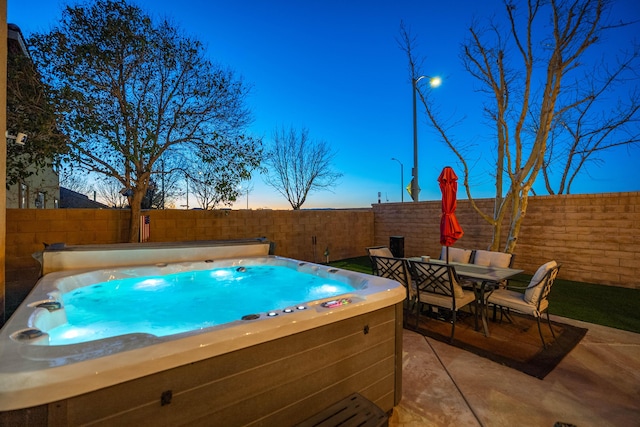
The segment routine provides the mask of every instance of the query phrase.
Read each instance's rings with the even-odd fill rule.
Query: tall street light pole
[[[400,165],[400,182],[401,198],[401,202],[404,202],[404,194],[403,175],[403,163],[399,161],[399,160],[395,158],[391,158],[391,160],[397,161]]]
[[[188,178],[189,178],[187,173],[185,170],[185,174],[186,192],[186,205],[181,205],[182,207],[186,207],[187,210],[189,210],[189,191]]]
[[[414,156],[414,163],[412,172],[411,191],[411,196],[414,202],[419,200],[418,196],[420,191],[418,180],[418,144],[417,121],[416,95],[417,89],[417,83],[424,78],[428,78],[430,86],[434,88],[439,86],[442,80],[438,77],[423,76],[412,79],[413,105],[413,134]]]

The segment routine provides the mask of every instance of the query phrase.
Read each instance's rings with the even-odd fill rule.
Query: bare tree
[[[155,179],[154,181],[155,189],[151,207],[153,209],[161,209],[174,208],[177,200],[183,193],[182,188],[188,163],[180,153],[173,155],[172,151],[168,151],[155,163],[154,172]]]
[[[228,141],[229,149],[223,148],[213,151],[209,148],[203,147],[191,162],[187,172],[201,208],[209,210],[221,205],[231,206],[236,200],[239,194],[240,183],[251,178],[251,174],[244,166],[249,158],[257,168],[258,162],[258,156],[252,153],[244,152],[242,147],[233,147],[234,141]]]
[[[196,175],[188,179],[191,184],[192,192],[195,196],[198,204],[203,210],[211,210],[217,207],[223,200],[222,196],[232,184],[227,181],[223,175],[220,175],[220,168],[212,164],[205,163],[199,169]],[[230,205],[235,201],[235,197],[227,201],[226,205]]]
[[[492,212],[484,212],[475,202],[471,194],[469,157],[465,157],[465,147],[453,139],[448,128],[428,101],[425,92],[418,88],[418,93],[427,117],[445,143],[457,157],[463,169],[463,182],[468,198],[475,209],[493,228],[493,239],[489,249],[497,250],[503,243],[505,252],[513,252],[527,208],[529,195],[540,172],[549,161],[549,143],[552,129],[557,129],[570,113],[589,112],[589,102],[604,101],[605,85],[595,86],[589,95],[575,96],[576,81],[569,78],[588,64],[585,52],[599,41],[603,32],[615,28],[604,21],[611,4],[609,0],[531,0],[524,4],[504,0],[508,29],[492,23],[484,30],[474,23],[470,29],[470,37],[463,46],[462,58],[466,70],[480,82],[479,90],[488,96],[483,110],[495,132],[495,204]],[[413,39],[402,27],[402,41],[411,65],[416,63],[410,46]],[[502,225],[507,215],[510,221],[506,238],[501,235]],[[636,106],[625,110],[630,114],[628,121],[635,121]],[[636,143],[637,137],[626,138],[627,143]],[[604,133],[608,125],[603,123],[598,125]],[[586,134],[575,131],[581,141]],[[575,147],[575,155],[585,150]],[[634,53],[629,57],[634,61],[638,54]],[[617,78],[614,71],[610,78]],[[549,28],[548,35],[543,29]]]
[[[122,193],[123,188],[121,183],[115,179],[103,178],[96,181],[96,189],[98,196],[104,204],[114,208],[122,209],[128,206],[128,202],[127,197]]]
[[[73,173],[70,169],[66,168],[61,168],[59,175],[59,182],[60,186],[69,189],[78,193],[88,195],[91,190],[91,186],[88,181],[86,175],[84,174]]]
[[[549,136],[548,149],[542,169],[546,189],[549,194],[570,194],[572,183],[578,175],[584,172],[588,173],[587,165],[600,163],[599,154],[614,147],[626,146],[630,150],[637,147],[640,137],[640,92],[637,87],[629,91],[611,107],[603,109],[601,100],[611,94],[620,86],[637,78],[636,70],[640,67],[640,53],[637,44],[617,63],[602,63],[590,72],[586,73],[571,85],[574,93],[565,100],[566,108],[560,107],[554,118]]]
[[[244,104],[249,89],[232,72],[207,59],[201,42],[186,36],[166,20],[156,22],[139,8],[123,0],[98,0],[87,5],[67,6],[59,25],[46,34],[35,34],[31,39],[34,60],[53,96],[58,122],[62,131],[69,139],[71,164],[83,170],[117,179],[123,187],[128,189],[128,203],[131,209],[129,241],[137,241],[139,236],[139,217],[142,203],[152,183],[157,181],[155,163],[167,152],[196,152],[204,148],[213,154],[235,149],[246,158],[237,164],[235,172],[241,175],[249,174],[257,165],[261,141],[246,135],[244,131],[251,121],[251,116]]]
[[[287,130],[283,127],[274,131],[273,136],[273,143],[265,158],[267,169],[264,181],[284,196],[294,210],[299,210],[305,202],[309,194],[314,191],[328,190],[336,184],[342,174],[332,170],[331,163],[336,154],[331,150],[327,142],[319,140],[310,139],[308,130],[304,128],[298,131],[292,127]]]

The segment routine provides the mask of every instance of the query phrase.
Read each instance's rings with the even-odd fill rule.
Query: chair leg
[[[481,315],[479,316],[483,315],[479,312],[478,303],[478,302],[476,299],[474,309],[474,324],[475,330],[477,330],[479,329],[478,320],[478,316]]]
[[[499,305],[493,304],[493,321],[496,322],[497,320],[497,312],[498,306]],[[502,306],[500,306],[500,322],[501,324],[504,316],[504,310]]]
[[[543,336],[541,329],[540,318],[540,316],[536,316],[537,324],[540,336],[543,344],[543,348],[546,349],[547,347],[544,339]]]
[[[552,335],[555,341],[556,337],[555,334],[553,330],[552,326],[550,322],[549,312],[548,311],[546,312],[547,322],[549,327],[551,331]]]
[[[456,318],[456,312],[454,309],[452,312],[452,326],[450,339],[450,343],[453,343],[454,334],[455,330]]]
[[[407,299],[404,304],[405,304],[404,308],[406,308],[406,318],[405,319],[404,312],[405,310],[403,310],[403,328],[409,328],[409,324],[412,312],[413,312],[413,305],[415,304],[415,300],[411,299]]]
[[[506,311],[504,307],[501,307],[501,322],[503,316],[506,317],[509,322],[513,324],[514,322],[513,318],[510,315],[510,310],[507,306]]]

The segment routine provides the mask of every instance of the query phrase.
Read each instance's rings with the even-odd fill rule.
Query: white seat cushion
[[[491,267],[495,267],[508,268],[511,262],[512,254],[494,251],[476,250],[474,257],[473,264]]]
[[[448,262],[469,263],[472,252],[471,250],[450,247],[448,248],[449,258]],[[443,245],[441,252],[440,259],[446,261],[447,247]]]
[[[454,295],[458,298],[462,298],[465,296],[465,292],[462,287],[455,278],[455,277],[450,278],[453,282],[453,287]]]
[[[380,248],[370,249],[369,250],[369,254],[373,256],[389,257],[390,258],[394,257],[392,253],[389,248],[385,247]]]
[[[424,303],[441,307],[451,308],[452,304],[452,297],[448,296],[431,293],[420,293],[420,301]],[[474,293],[470,291],[463,291],[462,297],[456,296],[456,308],[460,308],[474,301],[475,297]]]
[[[537,304],[544,286],[543,285],[537,286],[543,279],[550,269],[551,270],[557,266],[556,260],[552,260],[542,265],[536,272],[532,278],[527,289],[526,290],[524,296],[524,301],[531,304],[535,305]]]
[[[544,300],[541,304],[539,312],[535,304],[527,303],[524,299],[523,293],[502,289],[496,289],[489,297],[486,301],[490,304],[494,304],[500,306],[509,308],[525,314],[531,315],[535,317],[539,317],[540,313],[545,311],[548,306],[548,301]]]

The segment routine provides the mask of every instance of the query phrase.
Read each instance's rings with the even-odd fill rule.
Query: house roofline
[[[9,22],[8,27],[8,39],[15,40],[18,44],[24,55],[30,58],[31,57],[26,44],[26,41],[18,25]]]

